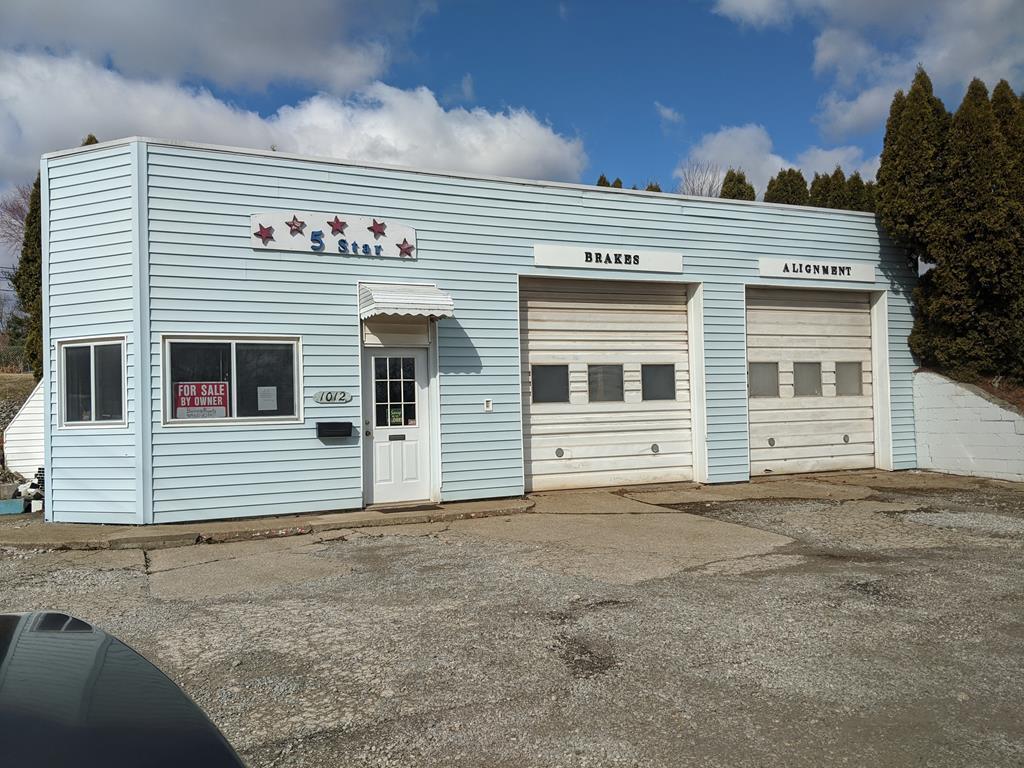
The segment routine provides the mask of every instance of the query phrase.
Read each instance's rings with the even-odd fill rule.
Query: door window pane
[[[98,345],[94,347],[95,394],[96,421],[123,421],[123,400],[122,345],[119,343]]]
[[[295,347],[290,343],[240,343],[236,343],[236,386],[237,412],[240,417],[294,416],[296,412],[295,393]]]
[[[646,401],[651,400],[674,400],[676,396],[675,373],[675,364],[646,364],[641,366],[642,399]]]
[[[836,365],[836,394],[839,396],[859,396],[863,394],[862,379],[862,362],[838,362]]]
[[[532,402],[537,403],[569,403],[569,388],[568,365],[532,365],[531,370]]]
[[[69,422],[92,421],[91,404],[92,395],[91,350],[89,346],[64,348],[64,376],[65,402],[64,421]]]
[[[779,375],[777,363],[757,362],[751,362],[749,366],[748,376],[750,397],[779,397]]]
[[[623,401],[623,369],[621,365],[588,365],[588,378],[589,400],[593,402]]]
[[[821,379],[821,363],[795,362],[794,367],[794,396],[821,396],[822,392]]]

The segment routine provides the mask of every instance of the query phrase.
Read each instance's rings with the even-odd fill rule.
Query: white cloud
[[[90,131],[103,140],[135,134],[252,147],[338,157],[354,161],[391,163],[444,170],[562,180],[578,180],[587,161],[581,140],[560,135],[523,108],[491,113],[483,109],[443,108],[429,88],[402,90],[376,81],[347,99],[325,94],[283,107],[268,117],[232,106],[203,90],[188,89],[170,81],[136,81],[80,58],[0,51],[0,180],[0,184],[32,178],[42,152],[76,145]]]
[[[566,2],[559,2],[557,7],[559,16],[562,21],[567,21],[569,16],[569,10],[568,6]]]
[[[665,105],[656,100],[654,104],[655,109],[662,123],[663,129],[675,125],[680,124],[683,120],[683,115],[673,108]]]
[[[133,0],[129,5],[122,0],[46,0],[4,0],[0,16],[0,46],[29,50],[76,54],[111,67],[130,77],[164,78],[199,78],[227,88],[261,88],[271,83],[297,83],[341,94],[366,84],[383,74],[394,46],[402,44],[423,13],[433,9],[427,0],[289,0],[288,4],[273,0]]]
[[[753,26],[762,27],[786,22],[792,13],[792,9],[786,0],[716,0],[714,7],[714,12],[738,22],[749,24]]]
[[[466,73],[461,79],[457,86],[448,89],[445,94],[443,100],[445,104],[468,103],[475,100],[475,86],[472,74]]]
[[[857,0],[716,0],[714,11],[737,22],[761,28],[787,24],[799,16],[818,28],[813,65],[815,74],[833,77],[816,118],[825,135],[833,140],[880,128],[895,89],[908,87],[918,64],[923,65],[950,109],[955,109],[970,78],[979,76],[991,86],[1004,77],[1019,90],[1024,84],[1024,3],[1020,0]]]
[[[873,179],[878,165],[877,157],[865,157],[862,148],[848,145],[830,148],[810,147],[792,159],[788,159],[774,151],[772,139],[764,126],[752,123],[740,126],[729,126],[705,135],[692,147],[688,156],[681,161],[674,174],[678,179],[688,162],[708,162],[717,165],[723,172],[729,167],[742,169],[761,198],[769,180],[783,168],[794,167],[801,169],[809,183],[815,172],[828,173],[840,164],[847,174],[859,170],[866,180]]]

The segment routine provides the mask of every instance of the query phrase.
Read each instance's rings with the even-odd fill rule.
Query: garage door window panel
[[[818,397],[822,395],[822,386],[821,363],[817,362],[794,362],[794,395],[798,397]]]
[[[624,400],[623,366],[619,365],[588,365],[588,389],[590,402],[620,402]]]
[[[569,374],[568,365],[532,365],[531,370],[532,402],[537,403],[569,403]]]
[[[836,362],[836,392],[837,396],[859,396],[863,395],[862,362]]]
[[[676,396],[675,373],[675,364],[643,364],[641,368],[641,379],[642,397],[643,401],[675,400]]]
[[[760,397],[779,398],[779,368],[778,363],[755,362],[749,364],[749,391],[751,397]]]

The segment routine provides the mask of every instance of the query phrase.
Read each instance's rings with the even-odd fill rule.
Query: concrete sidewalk
[[[529,497],[453,503],[392,510],[373,509],[345,512],[142,526],[45,523],[39,515],[0,516],[0,547],[23,549],[88,550],[111,549],[163,549],[203,543],[219,543],[267,539],[345,529],[446,522],[533,512],[542,515],[623,515],[703,513],[704,508],[719,504],[749,501],[795,501],[864,502],[877,497],[880,489],[940,493],[971,488],[1004,487],[1024,490],[1020,484],[918,471],[894,472],[867,470],[757,478],[747,483],[701,486],[695,482],[600,489],[587,489],[534,493]]]
[[[140,526],[126,526],[91,524],[47,523],[37,514],[0,517],[0,547],[52,550],[153,549],[164,549],[204,543],[223,543],[285,537],[345,529],[442,522],[524,513],[534,510],[534,502],[526,497],[426,505],[414,508],[390,510],[371,509],[343,512]]]

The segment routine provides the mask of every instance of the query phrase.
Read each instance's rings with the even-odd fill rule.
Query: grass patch
[[[29,397],[36,383],[32,373],[20,373],[16,374],[0,373],[0,400],[16,402],[19,406]]]

